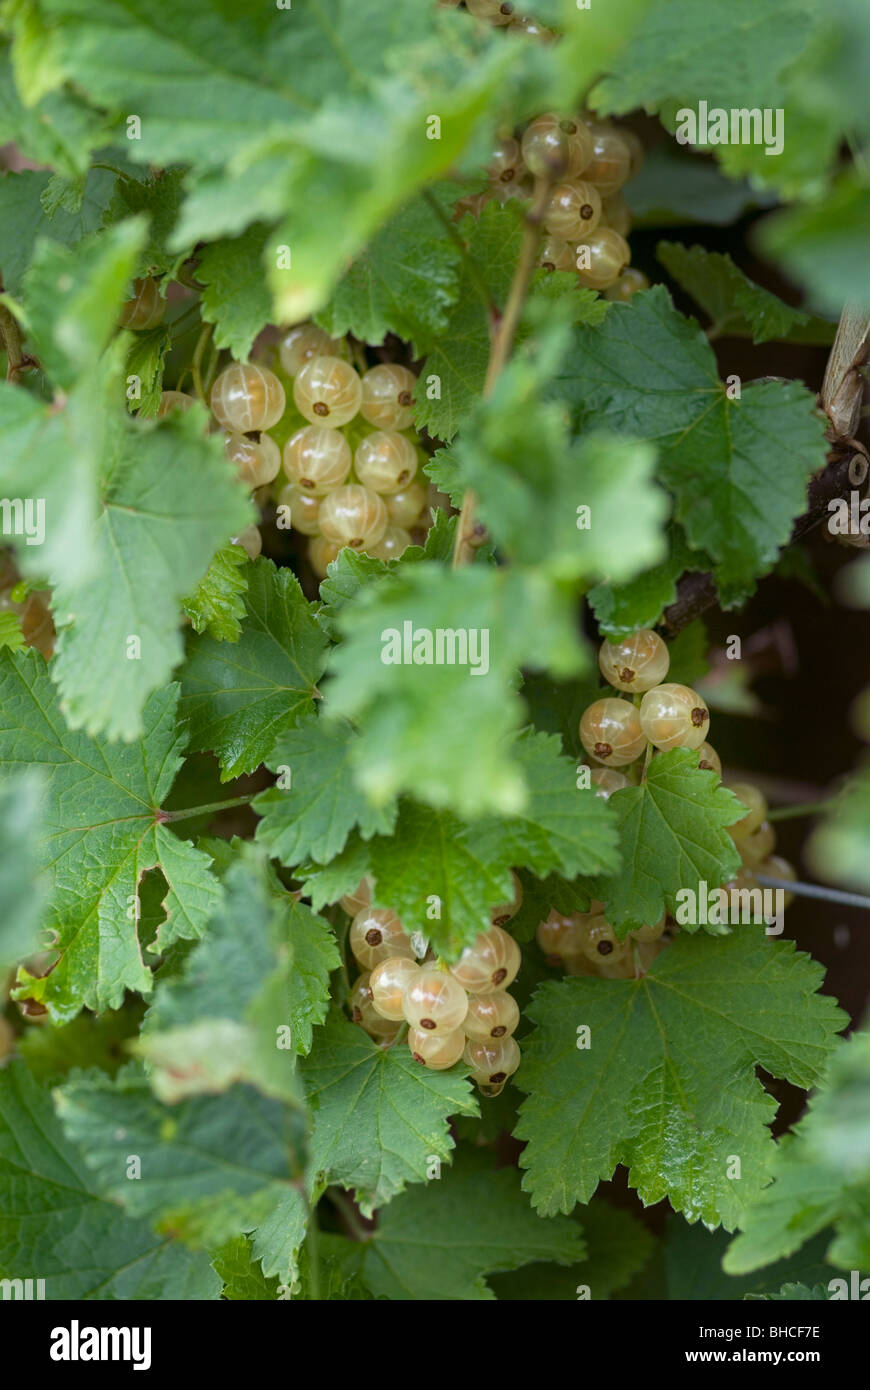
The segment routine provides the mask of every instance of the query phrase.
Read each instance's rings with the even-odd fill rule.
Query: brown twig
[[[40,364],[36,357],[23,351],[20,327],[13,313],[4,305],[0,304],[0,333],[7,359],[6,381],[15,382],[22,371],[38,368]]]

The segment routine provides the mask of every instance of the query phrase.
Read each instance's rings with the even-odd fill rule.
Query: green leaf
[[[676,915],[680,890],[690,890],[703,897],[705,892],[734,877],[740,865],[739,855],[725,827],[740,818],[740,803],[721,783],[717,774],[697,769],[698,754],[686,749],[678,749],[654,756],[642,785],[630,787],[612,795],[607,804],[614,810],[619,823],[622,870],[618,876],[595,884],[595,895],[605,902],[606,916],[622,938],[627,931],[658,922],[666,910]],[[698,931],[698,923],[686,922],[685,931]],[[711,923],[709,931],[721,932],[724,928]]]
[[[188,956],[181,974],[158,986],[133,1052],[145,1060],[150,1082],[158,1098],[170,1104],[191,1096],[220,1093],[241,1081],[257,1087],[265,1094],[292,1102],[299,1096],[294,1077],[295,1038],[283,1038],[291,1030],[290,997],[293,963],[290,939],[265,872],[265,860],[240,846],[241,852],[223,879],[226,894],[209,926],[207,935]]]
[[[692,547],[707,551],[716,563],[716,578],[726,586],[746,585],[774,565],[779,547],[788,540],[793,521],[805,508],[808,478],[825,463],[824,426],[809,392],[797,382],[757,382],[742,386],[740,399],[730,399],[718,377],[713,351],[696,324],[676,313],[663,287],[636,294],[629,305],[613,304],[601,329],[575,329],[575,350],[554,387],[575,406],[582,422],[654,440],[660,448],[659,476],[676,497],[675,515]]]
[[[253,1258],[250,1243],[244,1236],[237,1236],[224,1244],[216,1253],[212,1262],[214,1270],[222,1282],[221,1298],[231,1301],[271,1301],[278,1297],[278,1279],[265,1279],[261,1268]]]
[[[349,756],[357,735],[343,720],[331,724],[312,715],[302,718],[298,726],[279,735],[266,762],[271,771],[279,773],[284,781],[260,794],[252,805],[262,818],[257,827],[257,839],[283,863],[291,867],[309,857],[326,864],[343,849],[350,831],[357,825],[364,839],[378,833],[388,835],[395,824],[396,804],[373,809],[354,785]]]
[[[600,1179],[610,1178],[618,1162],[629,1167],[629,1179],[646,1205],[666,1197],[689,1219],[734,1229],[767,1182],[773,1142],[768,1129],[777,1107],[754,1074],[756,1066],[805,1088],[818,1080],[845,1018],[832,999],[816,995],[823,971],[790,942],[770,940],[760,929],[745,927],[730,936],[712,939],[681,934],[656,960],[645,977],[631,982],[575,978],[541,985],[528,1013],[537,1030],[525,1042],[516,1084],[527,1094],[515,1136],[527,1142],[521,1161],[534,1205],[546,1216],[589,1200]],[[579,1025],[591,1028],[589,1048],[578,1047]],[[740,1159],[740,1182],[728,1175],[735,1156]]]
[[[38,243],[47,240],[71,246],[99,228],[114,187],[114,175],[102,169],[92,169],[82,187],[82,199],[77,211],[67,210],[62,204],[50,215],[46,208],[44,198],[52,184],[52,175],[46,171],[26,170],[19,173],[7,172],[0,177],[0,266],[5,291],[14,295],[20,294],[22,280]]]
[[[845,173],[815,201],[796,206],[771,216],[759,227],[758,238],[763,253],[781,264],[806,290],[811,303],[821,312],[838,317],[845,301],[862,311],[870,308],[870,291],[866,288],[863,273],[870,247],[870,188],[864,178],[854,173]]]
[[[488,301],[502,307],[506,300],[522,240],[522,224],[514,209],[491,202],[484,207],[478,220],[467,214],[457,226],[467,249],[462,261],[456,301],[446,326],[432,345],[420,375],[424,388],[418,388],[417,424],[435,438],[450,440],[476,404],[483,386],[490,349],[490,318]]]
[[[681,630],[669,645],[670,664],[668,672],[668,681],[686,685],[694,689],[695,683],[707,675],[710,669],[707,653],[710,645],[703,619],[699,618]]]
[[[193,749],[214,751],[219,757],[223,781],[254,770],[269,754],[278,736],[312,711],[316,683],[323,670],[327,644],[291,570],[279,569],[262,557],[249,568],[246,616],[240,640],[231,646],[206,634],[192,638],[188,646],[188,658],[183,670],[180,712],[188,722]]]
[[[81,1146],[97,1192],[135,1215],[170,1230],[192,1248],[214,1247],[242,1233],[256,1231],[253,1248],[265,1275],[289,1280],[296,1270],[296,1252],[304,1235],[305,1203],[298,1187],[300,1152],[299,1119],[294,1113],[249,1087],[239,1084],[220,1096],[191,1098],[169,1107],[156,1100],[139,1068],[131,1064],[113,1081],[95,1072],[70,1079],[55,1092],[56,1109],[69,1139]],[[135,1182],[126,1178],[128,1153],[141,1159],[141,1177]]]
[[[4,905],[0,927],[0,971],[17,963],[33,951],[36,943],[36,933],[45,894],[45,882],[39,867],[39,842],[43,833],[41,804],[44,791],[44,776],[37,767],[25,767],[0,781],[0,901]]]
[[[447,1123],[450,1114],[477,1114],[477,1104],[463,1075],[455,1069],[436,1073],[420,1066],[403,1044],[381,1049],[360,1028],[334,1013],[318,1034],[311,1056],[302,1063],[302,1073],[313,1117],[310,1156],[311,1171],[324,1174],[326,1182],[353,1189],[362,1211],[367,1215],[402,1192],[408,1183],[425,1181],[433,1158],[446,1163],[454,1146]]]
[[[248,587],[247,555],[240,545],[223,545],[215,553],[207,570],[189,596],[183,600],[182,606],[197,634],[206,633],[217,641],[237,642],[241,635],[241,624],[245,614],[244,596]]]
[[[214,342],[218,348],[229,349],[235,360],[245,361],[248,357],[255,338],[271,319],[271,297],[266,285],[263,259],[268,230],[264,225],[256,224],[239,237],[214,242],[201,251],[196,272],[197,280],[205,286],[201,300],[202,320],[215,324]]]
[[[92,111],[81,96],[66,90],[60,91],[48,89],[33,103],[24,104],[15,87],[8,51],[0,53],[0,144],[14,142],[21,156],[39,165],[50,165],[59,173],[71,179],[79,178],[86,173],[92,151],[106,143],[109,137],[105,115]]]
[[[533,1264],[514,1274],[497,1276],[492,1284],[498,1300],[576,1301],[585,1288],[592,1302],[609,1299],[613,1292],[625,1286],[649,1261],[654,1245],[654,1238],[639,1219],[630,1212],[612,1206],[600,1198],[595,1198],[574,1217],[587,1249],[583,1260],[566,1268],[553,1264]]]
[[[129,420],[113,427],[111,460],[102,479],[100,513],[91,537],[97,571],[82,583],[59,582],[55,595],[55,612],[64,625],[60,632],[54,669],[68,724],[112,738],[136,739],[142,729],[142,709],[149,694],[165,685],[183,653],[178,624],[178,604],[202,576],[218,545],[246,523],[250,507],[216,439],[203,437],[201,411],[176,412],[158,425],[144,428]]]
[[[188,1252],[169,1235],[154,1234],[143,1220],[133,1220],[99,1194],[76,1146],[67,1140],[55,1117],[48,1092],[39,1087],[20,1062],[0,1071],[0,1276],[4,1279],[44,1279],[46,1300],[206,1300],[219,1298],[220,1286],[205,1255]]]
[[[718,336],[749,336],[755,344],[777,339],[831,344],[837,327],[788,305],[778,297],[753,282],[737,267],[729,255],[710,251],[699,245],[688,247],[674,242],[660,242],[656,249],[657,257],[671,275],[703,308],[711,321],[711,331]]]
[[[557,1261],[560,1265],[575,1264],[585,1253],[580,1227],[562,1217],[545,1222],[531,1210],[521,1188],[518,1174],[514,1168],[493,1169],[492,1160],[470,1150],[460,1150],[452,1167],[423,1186],[410,1189],[379,1213],[378,1224],[365,1246],[360,1267],[361,1277],[376,1298],[418,1301],[491,1301],[496,1297],[485,1275],[520,1268],[534,1261]],[[450,1232],[461,1233],[461,1240],[451,1239]]]
[[[297,1053],[305,1057],[311,1051],[314,1035],[314,1027],[323,1023],[328,1011],[330,975],[341,963],[341,955],[333,932],[328,923],[293,896],[282,891],[280,895],[282,910],[282,923],[292,948],[293,964],[289,982],[289,1015],[292,1041]]]
[[[493,569],[479,564],[450,572],[430,561],[399,568],[392,583],[369,585],[341,608],[337,624],[345,639],[332,655],[326,714],[345,717],[362,727],[350,760],[360,787],[375,804],[387,805],[393,796],[406,790],[419,799],[469,815],[496,809],[521,809],[524,792],[520,771],[511,760],[508,738],[523,720],[522,703],[514,692],[517,667],[545,668],[567,675],[581,664],[572,605],[566,593],[556,593],[540,575],[517,569]],[[417,662],[413,634],[419,634]]]
[[[2,612],[0,616],[0,649],[4,648],[14,652],[24,649],[25,645],[20,616],[14,612]]]
[[[773,1181],[741,1220],[742,1230],[725,1255],[724,1266],[729,1273],[742,1274],[794,1253],[811,1237],[833,1225],[834,1237],[827,1247],[827,1260],[846,1270],[870,1268],[870,1078],[870,1032],[856,1032],[831,1056],[828,1071],[803,1118],[779,1145],[770,1170]]]
[[[457,191],[448,185],[414,198],[383,224],[337,285],[328,306],[318,314],[318,322],[335,338],[351,332],[359,341],[376,346],[391,332],[415,345],[415,356],[421,356],[425,344],[446,333],[450,308],[457,300],[460,251],[449,230],[450,204]]]
[[[28,1028],[17,1040],[17,1050],[35,1081],[51,1083],[66,1076],[71,1070],[95,1067],[113,1076],[128,1059],[125,1045],[137,1035],[145,1008],[139,999],[129,999],[121,1010],[105,1012],[99,1016],[84,1011],[66,1025],[58,1027],[45,1020],[37,1027]]]
[[[800,1280],[814,1284],[828,1277],[831,1271],[824,1258],[826,1240],[820,1236],[813,1238],[800,1253],[769,1266],[759,1273],[735,1275],[722,1269],[722,1262],[729,1245],[729,1234],[723,1229],[709,1231],[700,1224],[689,1226],[680,1216],[672,1215],[667,1222],[665,1249],[668,1298],[677,1301],[718,1301],[765,1297],[785,1284]]]
[[[753,186],[748,180],[740,181],[727,177],[716,165],[685,150],[679,151],[668,142],[647,150],[639,173],[633,177],[625,191],[632,213],[632,226],[680,226],[696,223],[718,226],[728,226],[738,221],[744,211],[776,200]]]
[[[70,1020],[84,1004],[97,1012],[121,1006],[125,990],[149,993],[153,976],[143,963],[136,927],[136,893],[143,873],[159,865],[169,885],[161,943],[201,935],[221,895],[209,869],[209,858],[158,822],[158,813],[181,764],[183,743],[174,726],[178,687],[172,686],[151,697],[145,709],[143,738],[133,746],[112,745],[69,730],[63,722],[45,661],[35,652],[12,655],[0,651],[0,766],[5,777],[38,762],[46,771],[39,806],[39,864],[48,878],[49,900],[42,924],[57,933],[57,959],[49,974],[37,978],[22,972],[22,997],[39,999],[61,1023]]]
[[[125,379],[134,376],[138,378],[139,394],[130,399],[128,404],[144,418],[156,417],[161,403],[163,375],[165,360],[171,345],[171,336],[168,328],[162,325],[149,331],[130,334],[131,342],[125,365]]]
[[[382,579],[391,572],[386,562],[363,553],[358,553],[347,547],[340,550],[337,558],[328,565],[326,578],[321,582],[320,589],[321,604],[316,615],[319,623],[328,637],[333,641],[339,640],[340,632],[338,619],[343,608],[363,589],[376,580]]]
[[[680,526],[672,526],[668,536],[669,553],[664,561],[625,583],[619,584],[601,583],[589,591],[588,599],[604,636],[614,639],[633,633],[640,627],[655,627],[666,609],[676,598],[678,580],[687,571],[708,569],[712,563],[707,557],[689,547]]]
[[[158,169],[154,174],[144,179],[127,176],[118,178],[113,199],[107,211],[104,225],[109,225],[132,214],[137,214],[148,218],[148,237],[142,250],[138,270],[139,275],[164,275],[169,279],[174,279],[185,255],[168,247],[179,214],[184,176],[181,170]]]

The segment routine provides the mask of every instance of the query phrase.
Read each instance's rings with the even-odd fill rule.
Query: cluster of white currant
[[[37,650],[48,660],[54,652],[56,634],[49,606],[50,590],[30,590],[26,583],[21,581],[11,551],[0,551],[0,613],[9,612],[19,616],[24,644]]]
[[[292,527],[309,538],[309,560],[320,578],[343,546],[384,559],[397,559],[412,542],[416,530],[425,533],[429,525],[429,491],[416,477],[422,456],[413,431],[413,393],[417,378],[401,364],[377,364],[361,374],[339,354],[342,346],[311,322],[291,328],[280,342],[280,364],[293,380],[294,403],[309,424],[292,434],[283,450],[283,474],[287,481],[275,495],[279,506],[288,506]]]
[[[722,784],[728,787],[746,808],[746,815],[727,828],[742,859],[742,866],[735,879],[723,885],[723,892],[738,889],[759,887],[755,873],[786,882],[797,880],[796,871],[788,860],[773,853],[776,843],[776,832],[767,817],[769,807],[762,791],[751,783],[726,779]],[[787,908],[793,900],[794,894],[784,891],[783,906]]]
[[[492,909],[490,928],[449,967],[435,959],[424,944],[408,936],[395,912],[370,906],[371,886],[365,878],[353,893],[339,900],[352,919],[349,936],[350,949],[363,971],[353,987],[350,1000],[353,1019],[376,1041],[393,1043],[404,1023],[408,1025],[407,1045],[414,1059],[431,1070],[446,1070],[463,1059],[483,1096],[498,1095],[521,1061],[520,1050],[512,1035],[521,1017],[515,1000],[507,991],[521,964],[520,948],[503,926],[519,909],[522,895],[518,878],[513,902]]]
[[[588,911],[565,915],[553,910],[537,929],[537,942],[551,966],[559,966],[572,975],[594,975],[611,979],[637,978],[646,973],[658,953],[669,943],[676,928],[667,926],[665,916],[656,924],[642,927],[630,933],[621,942],[605,917],[603,903],[592,900]]]

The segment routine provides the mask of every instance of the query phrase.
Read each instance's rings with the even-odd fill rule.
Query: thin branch
[[[158,812],[158,818],[161,823],[177,822],[198,817],[207,814],[213,814],[226,809],[249,804],[258,793],[254,792],[249,794],[217,802],[176,811],[162,811]]]
[[[870,897],[858,894],[812,884],[772,877],[767,875],[755,874],[756,881],[763,887],[777,889],[800,896],[827,901],[841,905],[866,909],[870,909]]]
[[[370,1241],[373,1233],[364,1227],[352,1201],[342,1193],[333,1188],[327,1188],[325,1195],[337,1210],[346,1228],[350,1233],[353,1239],[364,1243]]]
[[[202,360],[206,347],[211,339],[214,327],[212,323],[205,323],[201,331],[195,347],[191,363],[191,369],[194,386],[197,397],[203,404],[208,405],[205,394],[201,370]]]
[[[526,214],[523,240],[504,312],[494,317],[491,349],[482,394],[484,400],[491,396],[499,376],[510,356],[534,268],[540,237],[541,226],[550,194],[550,179],[542,178],[537,180],[531,205]],[[464,496],[456,533],[453,560],[454,569],[470,562],[482,536],[482,530],[475,522],[477,499],[472,490],[468,489]]]
[[[6,380],[13,383],[22,371],[40,366],[37,358],[23,351],[21,329],[15,316],[7,306],[0,304],[0,335],[7,358]]]
[[[836,803],[834,799],[830,798],[814,802],[788,806],[777,807],[768,811],[767,819],[772,822],[776,822],[817,815],[828,811],[833,808]]]

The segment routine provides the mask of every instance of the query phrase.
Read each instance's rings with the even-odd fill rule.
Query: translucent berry
[[[405,956],[413,960],[413,950],[410,939],[404,931],[400,919],[391,910],[366,907],[359,912],[352,922],[349,934],[350,949],[360,965],[369,970],[382,961],[395,956]]]
[[[464,950],[458,962],[450,967],[451,973],[464,989],[473,994],[488,993],[500,988],[507,988],[516,976],[521,962],[521,953],[516,941],[500,927],[494,926],[489,931],[479,934],[474,944]]]
[[[372,547],[382,539],[388,522],[388,513],[383,499],[370,489],[359,484],[350,484],[336,489],[326,494],[322,500],[319,515],[322,536],[337,546],[346,546],[358,551]]]
[[[255,364],[231,363],[215,380],[210,395],[210,403],[213,414],[220,424],[232,431],[244,434],[254,431],[268,430],[280,420],[285,410],[286,400],[284,389],[279,380],[268,368]]]
[[[337,355],[338,344],[322,329],[313,323],[307,322],[289,329],[282,339],[279,348],[279,355],[282,366],[289,376],[295,377],[306,363],[314,356],[332,356]]]
[[[366,876],[360,882],[352,893],[344,895],[339,899],[340,905],[350,916],[354,917],[365,908],[369,907],[371,903],[371,880]]]
[[[174,410],[188,411],[195,403],[195,398],[183,392],[171,390],[161,392],[161,398],[157,413],[157,418],[162,418]]]
[[[466,7],[469,12],[476,17],[487,21],[496,26],[506,26],[510,21],[515,11],[515,5],[508,0],[466,0]]]
[[[620,137],[627,146],[630,153],[629,179],[634,178],[641,168],[645,157],[645,148],[639,136],[631,129],[622,126],[619,132]]]
[[[369,972],[365,972],[358,977],[351,992],[349,1003],[352,1020],[359,1025],[371,1036],[379,1040],[394,1037],[401,1026],[398,1022],[386,1019],[375,1010]]]
[[[389,517],[391,522],[400,527],[409,528],[415,524],[426,508],[428,522],[428,490],[418,481],[413,481],[399,491],[385,497]]]
[[[584,169],[584,178],[597,186],[602,196],[609,196],[617,192],[627,180],[631,167],[632,158],[629,146],[620,133],[611,129],[593,128],[591,132],[591,156]]]
[[[490,180],[494,183],[508,184],[520,182],[525,172],[519,142],[511,136],[507,136],[496,144],[490,157],[487,170]]]
[[[575,261],[578,279],[585,288],[605,289],[617,280],[630,262],[630,249],[626,240],[611,228],[601,225],[585,237],[576,248]]]
[[[574,254],[573,249],[565,240],[548,233],[541,245],[538,258],[538,264],[543,268],[551,272],[558,270],[571,271],[574,267]]]
[[[648,942],[658,940],[664,933],[666,926],[666,915],[663,915],[657,923],[650,925],[645,925],[630,932],[629,936],[636,941],[641,942]]]
[[[393,1020],[402,1020],[404,1016],[402,1001],[405,990],[419,972],[420,968],[415,960],[402,956],[388,958],[378,963],[371,972],[370,984],[374,1006],[377,1012],[385,1018]]]
[[[627,267],[615,282],[604,291],[604,298],[609,301],[616,302],[628,302],[635,293],[650,288],[650,282],[647,276],[637,269],[632,267]]]
[[[411,534],[404,527],[388,524],[380,541],[374,546],[369,549],[368,553],[376,557],[386,561],[399,559],[404,552],[412,542]]]
[[[470,996],[468,1004],[468,1010],[463,1025],[467,1037],[476,1040],[498,1039],[513,1034],[519,1022],[520,1016],[519,1008],[514,998],[503,989],[490,994]]]
[[[492,926],[503,926],[516,915],[523,901],[523,892],[521,882],[516,874],[512,872],[511,875],[513,887],[511,902],[498,905],[491,910],[490,921]]]
[[[797,873],[789,861],[779,855],[770,855],[764,862],[758,865],[757,871],[759,875],[778,879],[785,883],[797,881]],[[794,894],[786,890],[783,899],[783,906],[788,907],[794,900]]]
[[[586,942],[588,931],[588,919],[586,914],[560,914],[554,908],[545,920],[539,924],[536,930],[536,941],[546,957],[564,957],[579,954]]]
[[[643,628],[626,637],[614,641],[604,640],[599,651],[599,664],[603,677],[612,686],[623,691],[644,692],[661,683],[667,674],[670,658],[667,646],[659,635],[651,629]]]
[[[619,941],[613,928],[602,914],[590,922],[582,952],[592,963],[597,963],[606,959],[611,964],[630,956],[631,946],[627,940]]]
[[[536,177],[559,177],[569,173],[571,163],[569,140],[569,132],[563,130],[558,116],[552,112],[538,117],[529,124],[522,136],[521,145],[522,158],[529,172]]]
[[[280,490],[276,500],[278,507],[289,507],[290,526],[302,535],[315,536],[319,534],[319,516],[320,498],[304,491],[292,484],[288,484]]]
[[[400,431],[410,428],[414,421],[414,407],[413,394],[417,381],[415,375],[405,366],[393,363],[376,365],[365,372],[361,380],[362,397],[360,410],[365,420],[379,429]]]
[[[579,242],[598,225],[602,210],[600,194],[594,186],[584,181],[575,180],[558,183],[553,189],[544,219],[544,225],[550,234],[567,242]]]
[[[314,573],[321,579],[326,577],[328,570],[328,565],[336,559],[341,547],[321,535],[315,535],[309,540],[308,549],[308,558]]]
[[[721,776],[722,768],[721,761],[715,749],[708,743],[704,741],[699,751],[699,767],[701,770],[714,771]]]
[[[329,354],[311,357],[300,370],[295,379],[293,389],[294,402],[303,416],[312,424],[328,425],[338,428],[350,422],[359,412],[362,400],[362,387],[359,375],[351,365],[338,357]]]
[[[628,778],[622,773],[612,768],[601,767],[592,770],[590,780],[597,789],[595,794],[603,799],[607,799],[616,791],[632,785]]]
[[[413,480],[417,470],[418,460],[417,451],[408,438],[394,430],[376,430],[364,438],[357,447],[353,459],[355,473],[362,484],[381,494],[391,494],[399,491]]]
[[[709,712],[704,701],[695,691],[684,685],[673,683],[664,683],[648,691],[643,697],[640,708],[640,721],[644,734],[655,747],[663,751],[681,747],[699,749],[705,741],[709,725]]]
[[[466,1041],[465,1031],[459,1027],[446,1034],[426,1032],[422,1029],[410,1028],[407,1040],[409,1050],[416,1061],[424,1065],[429,1069],[438,1071],[445,1070],[454,1065],[462,1058]]]
[[[469,1039],[464,1050],[464,1060],[470,1068],[473,1080],[482,1085],[501,1085],[517,1070],[521,1060],[521,1053],[518,1045],[512,1035],[501,1038],[490,1040]]]
[[[746,808],[746,815],[726,828],[734,840],[744,840],[758,829],[767,816],[768,804],[764,794],[754,785],[744,782],[726,780],[724,784]]]
[[[262,536],[260,530],[255,524],[251,524],[231,539],[231,543],[240,545],[245,551],[251,561],[256,560],[262,551]]]
[[[581,719],[579,729],[580,739],[587,752],[609,767],[620,767],[633,761],[645,750],[647,739],[642,729],[638,711],[634,705],[623,699],[608,697],[596,701],[586,709]]]
[[[134,292],[133,297],[122,305],[119,315],[119,323],[121,327],[137,331],[143,331],[156,327],[163,319],[167,308],[166,300],[161,297],[157,283],[151,276],[134,280],[133,287]]]
[[[251,490],[272,482],[280,470],[281,458],[280,450],[274,440],[268,434],[262,433],[257,440],[232,431],[225,436],[225,448],[227,456],[236,468],[239,479]]]
[[[422,966],[409,982],[403,994],[402,1007],[405,1018],[411,1027],[428,1033],[449,1034],[461,1026],[468,1010],[468,998],[464,989],[451,974],[434,966]]]
[[[283,453],[284,472],[290,482],[313,496],[322,496],[344,483],[350,471],[352,460],[351,449],[346,438],[338,429],[321,425],[308,425],[295,432],[286,442]]]
[[[631,211],[622,194],[618,192],[610,196],[603,198],[601,224],[609,227],[624,237],[627,237],[631,229],[632,221]]]
[[[749,835],[740,837],[737,841],[740,854],[744,864],[753,869],[757,869],[762,862],[768,859],[774,849],[776,842],[776,834],[770,822],[765,820]]]

